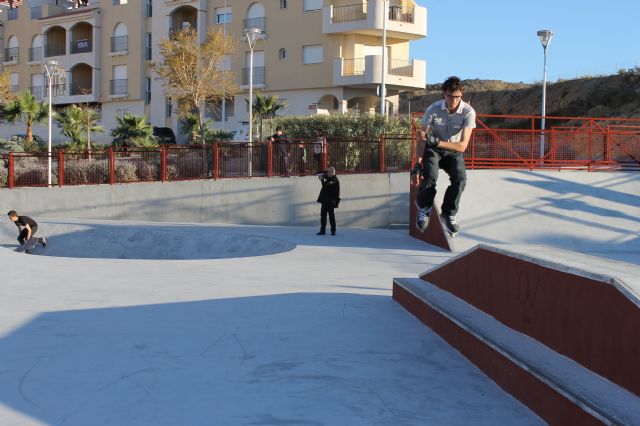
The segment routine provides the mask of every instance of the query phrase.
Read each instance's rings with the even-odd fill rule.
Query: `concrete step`
[[[640,424],[640,398],[633,393],[584,367],[571,359],[559,354],[533,338],[509,328],[494,318],[446,291],[422,279],[396,278],[393,285],[393,298],[424,323],[430,327],[492,378],[498,384],[530,408],[546,421],[553,424]]]

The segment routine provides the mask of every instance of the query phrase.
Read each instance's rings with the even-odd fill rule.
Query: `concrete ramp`
[[[468,170],[467,186],[462,197],[458,219],[463,231],[449,243],[456,252],[467,250],[478,244],[491,244],[544,245],[640,264],[640,173],[622,172],[546,171],[492,170]],[[449,183],[448,177],[442,172],[438,181],[436,206],[440,207],[443,194]],[[411,196],[410,227],[414,228],[415,207]],[[430,239],[429,243],[447,249],[438,240]],[[412,235],[424,240],[427,234],[412,233]]]
[[[394,279],[393,298],[455,347],[499,384],[549,423],[562,424],[640,424],[640,370],[637,365],[640,347],[640,266],[544,247],[503,248],[479,245],[422,274],[419,280]]]

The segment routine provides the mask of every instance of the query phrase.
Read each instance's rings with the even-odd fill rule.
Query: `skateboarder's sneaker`
[[[442,214],[441,216],[444,223],[450,235],[453,236],[457,235],[460,231],[460,227],[457,221],[457,219],[455,215],[448,215]]]
[[[431,208],[423,207],[425,208],[419,208],[417,213],[416,222],[416,226],[420,231],[424,231],[427,227],[429,221],[429,217],[431,212]]]
[[[44,236],[42,237],[40,237],[38,242],[42,245],[43,248],[46,247],[46,240]]]

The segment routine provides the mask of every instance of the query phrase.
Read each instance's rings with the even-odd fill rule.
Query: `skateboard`
[[[34,237],[33,237],[28,240],[24,242],[24,244],[17,248],[16,251],[19,252],[23,252],[27,254],[32,254],[34,250],[38,243],[38,238]]]

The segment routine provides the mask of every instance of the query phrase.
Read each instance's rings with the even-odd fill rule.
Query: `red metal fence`
[[[540,116],[485,115],[480,113],[477,118],[477,128],[473,130],[472,138],[464,154],[466,164],[469,169],[503,168],[550,169],[581,169],[590,171],[603,170],[633,170],[640,171],[640,119],[559,117],[545,117],[548,127],[542,132],[538,127]],[[415,113],[412,134],[416,135],[419,130],[422,113]]]
[[[408,171],[411,163],[411,137],[406,135],[383,135],[377,140],[358,138],[330,138],[323,148],[313,140],[292,139],[285,142],[251,144],[234,142],[209,145],[190,145],[164,146],[157,148],[109,148],[105,151],[77,152],[55,151],[52,155],[52,185],[59,186],[164,181],[182,181],[187,180],[310,175],[333,165],[339,174]],[[12,153],[0,156],[0,186],[9,188],[47,186],[48,178],[48,157],[46,153]]]
[[[233,142],[210,145],[168,146],[150,149],[114,148],[92,153],[56,151],[52,156],[52,185],[108,184],[138,182],[309,175],[333,165],[339,174],[396,172],[409,170],[416,159],[415,136],[419,130],[421,113],[415,113],[412,135],[381,135],[378,139],[362,138],[329,138],[321,151],[315,140],[293,139],[286,142],[249,144]],[[538,169],[631,170],[640,171],[640,119],[620,119],[561,117],[545,117],[548,125],[544,132],[537,128],[541,117],[533,116],[481,115],[464,156],[469,169],[506,168]],[[28,154],[0,154],[0,187],[47,186],[48,170],[48,158],[46,153]]]

